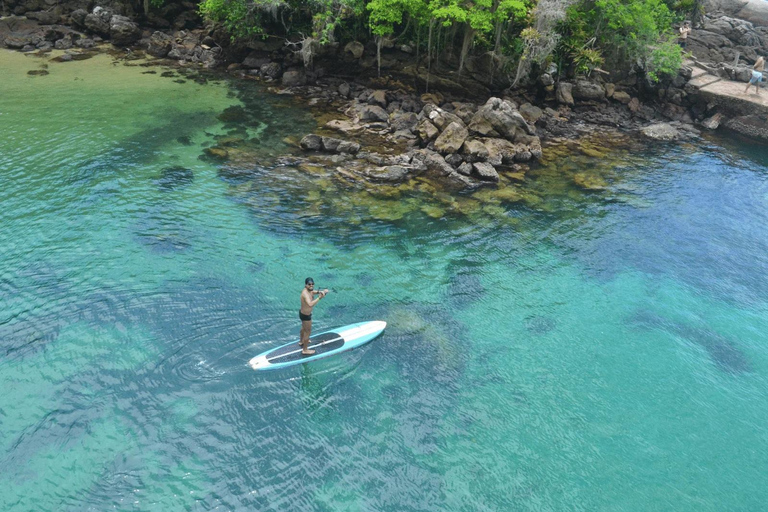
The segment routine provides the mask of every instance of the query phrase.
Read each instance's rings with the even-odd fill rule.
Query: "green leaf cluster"
[[[675,73],[683,62],[680,48],[673,42],[677,39],[671,25],[676,17],[663,0],[585,0],[571,7],[565,21],[559,29],[563,35],[559,49],[560,55],[573,64],[576,72],[587,73],[604,62],[617,69],[629,69],[636,65],[645,70],[648,77],[657,82],[661,76]]]

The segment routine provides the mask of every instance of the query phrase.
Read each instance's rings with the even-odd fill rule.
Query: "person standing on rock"
[[[302,355],[312,355],[316,351],[308,349],[312,327],[312,311],[315,305],[328,293],[327,289],[319,291],[314,291],[314,283],[313,278],[309,277],[305,279],[305,286],[301,293],[301,303],[299,316],[301,321],[300,341],[299,343],[302,348]],[[318,297],[313,297],[318,294]]]
[[[691,31],[690,23],[686,20],[679,29],[680,36],[679,37],[678,42],[681,48],[684,50],[686,49],[688,36]]]
[[[759,96],[759,85],[763,79],[763,74],[765,67],[765,61],[762,56],[757,59],[754,65],[752,71],[752,76],[746,87],[744,94],[747,94],[749,89],[750,85],[754,84],[756,92]]]

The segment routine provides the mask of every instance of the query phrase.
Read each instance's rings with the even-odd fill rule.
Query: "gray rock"
[[[364,46],[360,42],[354,41],[347,44],[344,48],[344,53],[351,55],[355,59],[359,59],[363,56],[364,50]]]
[[[457,171],[459,173],[466,176],[470,176],[472,172],[473,168],[472,164],[468,162],[465,162],[458,166]]]
[[[446,162],[442,156],[432,151],[426,150],[421,150],[418,152],[414,152],[414,159],[423,161],[427,169],[428,170],[443,176],[447,176],[455,172],[452,166]]]
[[[458,152],[469,134],[467,129],[463,125],[456,122],[451,122],[435,141],[435,147],[441,154],[454,153]]]
[[[490,155],[489,151],[485,145],[480,141],[476,139],[469,139],[464,142],[462,149],[462,153],[468,157],[469,161],[475,162],[478,161],[484,161],[488,159]]]
[[[282,78],[282,85],[285,87],[290,87],[301,86],[306,85],[307,81],[306,75],[303,70],[290,70],[283,73]]]
[[[357,154],[361,147],[359,143],[348,141],[342,141],[338,146],[336,150],[339,153],[353,154]]]
[[[338,90],[339,94],[344,98],[348,98],[350,94],[350,85],[346,82],[339,85]]]
[[[132,44],[141,39],[142,32],[137,23],[124,16],[114,15],[110,20],[110,36],[112,44],[119,46],[127,46]]]
[[[456,168],[464,161],[461,155],[453,153],[455,154],[446,155],[445,160],[446,162],[453,167]]]
[[[512,105],[511,102],[494,97],[489,99],[474,115],[468,127],[470,132],[482,136],[497,137],[501,136],[513,142],[519,130],[521,130],[533,135],[534,130]]]
[[[96,44],[94,40],[90,38],[80,38],[75,41],[75,45],[76,47],[86,49],[93,48]]]
[[[242,62],[243,66],[250,69],[261,69],[261,67],[271,62],[271,59],[262,56],[261,52],[257,52],[253,51]]]
[[[716,114],[702,121],[701,124],[704,128],[711,130],[716,130],[719,126],[724,116],[720,113],[716,113]]]
[[[640,130],[645,136],[654,140],[665,141],[670,141],[679,139],[681,137],[681,133],[675,128],[667,123],[659,123],[651,125],[645,127]]]
[[[64,50],[71,49],[74,45],[72,37],[68,35],[63,38],[58,40],[54,44],[54,48]]]
[[[272,61],[269,57],[264,57],[258,52],[251,52],[243,61],[243,67],[250,69],[261,69],[261,66],[268,64]]]
[[[60,15],[55,12],[49,11],[33,11],[25,13],[28,18],[37,20],[41,25],[52,25],[58,23]]]
[[[96,7],[93,12],[87,15],[84,20],[84,25],[86,29],[103,37],[110,37],[110,21],[114,13],[110,10],[99,7]]]
[[[543,73],[539,78],[539,82],[542,86],[547,87],[548,87],[554,84],[554,81],[553,76],[547,73]]]
[[[313,134],[308,134],[303,137],[300,142],[300,147],[305,150],[316,151],[320,151],[322,147],[322,139],[320,136]]]
[[[276,62],[270,62],[262,65],[259,69],[261,76],[265,78],[275,79],[280,78],[282,72],[282,68],[280,64]]]
[[[367,103],[371,105],[377,105],[383,108],[387,107],[386,91],[381,90],[377,90],[372,92],[368,98]]]
[[[423,120],[418,126],[418,133],[423,142],[428,142],[434,140],[440,133],[438,129],[431,122],[427,120]]]
[[[360,110],[360,119],[363,121],[377,121],[384,122],[388,121],[389,117],[388,113],[384,109],[379,106],[375,105],[364,105]]]
[[[392,183],[399,183],[405,181],[409,176],[412,170],[412,169],[399,165],[390,165],[392,166],[381,167],[370,169],[366,169],[362,172],[366,177],[373,181]]]
[[[418,124],[419,120],[417,115],[411,112],[403,114],[393,114],[391,121],[391,125],[394,131],[406,131],[411,132],[415,129]]]
[[[171,49],[173,40],[170,35],[164,33],[156,30],[150,37],[147,49],[147,53],[158,58],[163,58],[167,56]]]
[[[31,34],[23,34],[21,35],[15,35],[7,36],[4,41],[5,46],[12,49],[21,49],[27,46],[35,45],[40,42],[40,38],[35,36]]]
[[[478,162],[473,164],[474,173],[478,176],[478,178],[484,181],[497,182],[499,181],[499,177],[498,173],[495,168],[491,164],[483,162]]]
[[[336,152],[338,147],[342,140],[330,137],[321,136],[322,146],[325,151],[332,152]]]
[[[77,9],[70,14],[70,18],[74,26],[81,29],[85,28],[85,19],[89,13],[84,9]]]
[[[577,80],[574,85],[572,93],[574,99],[585,100],[601,100],[605,98],[605,89],[601,84],[585,80]]]
[[[631,101],[631,96],[627,93],[623,91],[615,91],[613,94],[613,99],[621,103],[626,105],[627,104]]]
[[[427,119],[442,132],[449,124],[454,123],[454,122],[464,127],[464,122],[456,115],[428,102],[422,110],[422,117]]]
[[[534,125],[543,114],[543,111],[539,108],[529,103],[525,103],[519,107],[520,114],[524,117],[526,121]]]
[[[575,104],[572,94],[573,84],[565,82],[560,82],[556,90],[556,101],[560,104],[571,106]]]

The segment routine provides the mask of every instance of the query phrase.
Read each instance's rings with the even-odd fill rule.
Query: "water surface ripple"
[[[452,196],[426,182],[402,188],[365,187],[336,178],[331,169],[309,170],[276,163],[275,156],[290,150],[290,141],[314,129],[314,122],[298,104],[253,85],[179,74],[168,78],[100,55],[84,62],[49,63],[49,76],[29,76],[44,60],[3,51],[0,60],[7,81],[0,102],[0,226],[0,468],[0,511],[345,510],[408,511],[584,510],[761,510],[768,497],[763,468],[768,452],[768,161],[762,148],[742,140],[720,138],[633,153],[618,149],[602,159],[569,157],[530,170],[517,198],[484,190]],[[273,373],[255,373],[246,364],[253,355],[298,337],[297,301],[305,276],[333,291],[315,310],[317,331],[372,318],[389,322],[385,335],[363,348],[338,357]],[[211,160],[205,149],[230,140],[242,141],[226,162]],[[587,172],[606,182],[603,190],[578,188],[574,175]]]

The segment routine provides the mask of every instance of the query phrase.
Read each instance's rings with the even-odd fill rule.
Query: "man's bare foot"
[[[302,350],[301,353],[303,355],[311,355],[315,354],[315,350],[309,349],[305,350]]]

